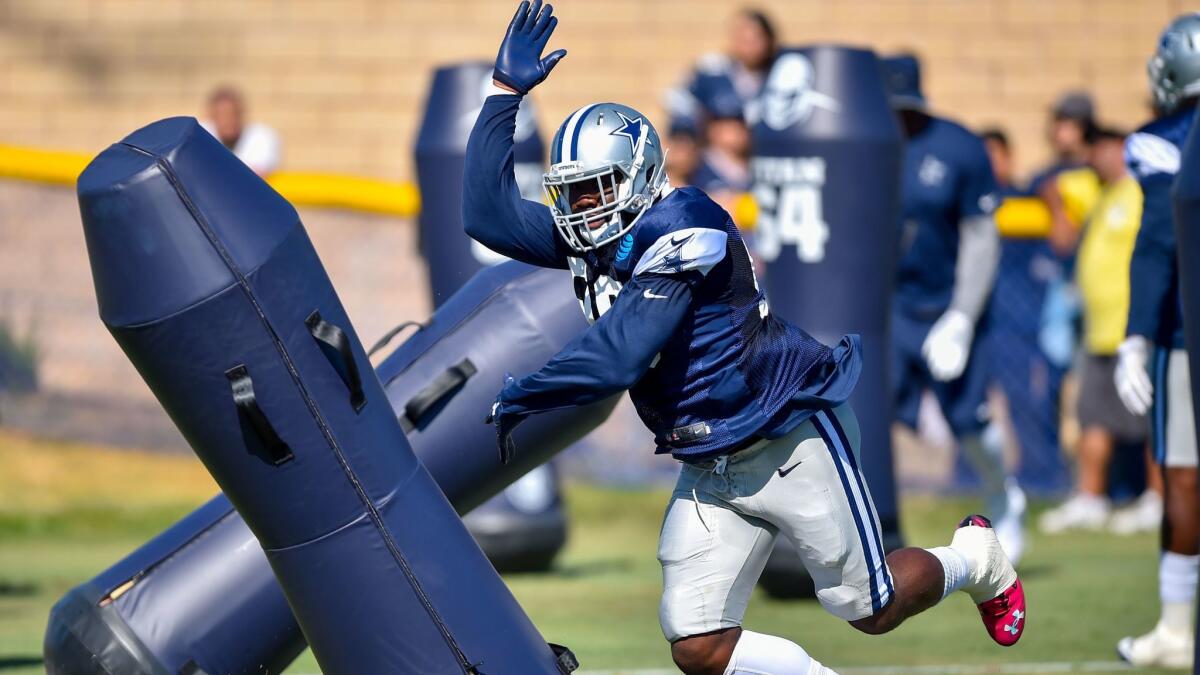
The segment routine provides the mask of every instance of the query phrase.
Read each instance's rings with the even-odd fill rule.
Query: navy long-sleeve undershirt
[[[466,234],[496,252],[518,260],[541,267],[566,268],[571,251],[556,231],[551,213],[546,205],[522,198],[514,174],[513,137],[521,96],[515,95],[491,95],[485,101],[468,141],[464,174],[462,215]]]
[[[593,403],[633,387],[651,367],[655,359],[688,315],[692,297],[691,286],[686,276],[650,274],[634,277],[622,290],[613,306],[589,329],[581,333],[537,372],[509,384],[501,393],[501,411],[505,413],[528,414]]]
[[[1128,318],[1127,334],[1144,336],[1153,343],[1170,346],[1175,342],[1176,324],[1176,306],[1178,295],[1178,274],[1176,264],[1176,245],[1170,198],[1170,189],[1174,176],[1163,173],[1158,173],[1140,180],[1144,197],[1143,214],[1130,264],[1130,308]]]

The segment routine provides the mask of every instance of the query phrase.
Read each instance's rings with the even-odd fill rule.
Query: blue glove
[[[536,0],[532,8],[528,0],[524,0],[519,6],[511,22],[499,50],[493,75],[494,79],[523,95],[545,79],[554,67],[568,52],[562,49],[552,52],[543,59],[541,55],[558,21],[552,14],[553,8],[547,3],[543,9],[541,0]]]
[[[511,437],[512,431],[525,419],[525,415],[506,414],[501,411],[503,391],[497,397],[491,409],[484,422],[495,426],[500,460],[501,464],[507,464],[515,457],[516,451],[515,443]],[[505,387],[514,381],[511,375],[506,374]]]

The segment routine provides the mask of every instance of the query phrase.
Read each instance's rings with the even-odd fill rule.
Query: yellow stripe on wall
[[[389,181],[360,176],[320,173],[278,172],[268,179],[269,184],[295,205],[327,207],[392,215],[402,217],[412,217],[418,214],[420,209],[419,191],[413,183]]]
[[[51,184],[74,185],[76,179],[91,159],[88,155],[81,153],[47,150],[0,145],[0,178],[10,178]]]
[[[267,181],[294,205],[336,208],[406,217],[412,217],[419,213],[420,205],[419,191],[414,184],[352,175],[304,172],[278,172]],[[0,177],[51,184],[72,185],[91,159],[89,154],[0,145]],[[995,214],[998,228],[1002,236],[1032,238],[1048,236],[1050,229],[1050,213],[1042,200],[1031,197],[1011,197],[1004,200]],[[757,218],[757,207],[752,197],[746,193],[736,201],[734,219],[742,228],[752,229]]]
[[[325,173],[277,172],[267,182],[294,205],[336,208],[406,217],[413,217],[420,211],[419,191],[413,183],[392,181],[359,176]],[[92,159],[89,154],[0,145],[0,177],[41,183],[73,186],[78,176]]]

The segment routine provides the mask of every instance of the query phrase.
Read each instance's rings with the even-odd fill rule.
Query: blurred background
[[[276,128],[286,146],[283,168],[360,174],[401,180],[414,178],[411,150],[432,68],[451,62],[492,58],[512,12],[508,3],[491,0],[420,2],[375,0],[247,2],[211,0],[6,0],[1,6],[3,100],[0,115],[6,142],[94,153],[150,119],[201,112],[206,94],[218,84],[233,83],[245,91],[253,117]],[[1043,140],[1046,109],[1068,88],[1088,88],[1110,121],[1130,127],[1145,117],[1148,98],[1143,66],[1159,29],[1191,5],[1178,0],[977,0],[870,0],[846,2],[795,1],[755,2],[776,24],[781,44],[797,45],[823,41],[865,45],[886,53],[906,48],[920,52],[926,69],[927,94],[937,107],[974,126],[1003,122],[1021,149],[1017,168],[1029,172],[1050,158]],[[597,100],[620,100],[662,121],[663,92],[681,80],[700,54],[725,51],[731,15],[742,5],[721,0],[567,0],[558,7],[562,21],[554,40],[570,51],[550,86],[536,92],[543,130],[550,133],[571,110]]]
[[[99,322],[73,188],[74,175],[100,150],[140,126],[169,115],[196,115],[300,208],[304,222],[354,324],[368,346],[399,322],[427,319],[435,304],[418,234],[419,195],[415,151],[435,68],[492,58],[516,3],[497,0],[248,0],[0,0],[0,672],[38,672],[41,634],[49,606],[62,592],[99,571],[212,495],[216,489],[141,379]],[[1200,5],[1177,0],[867,0],[852,2],[792,0],[753,3],[782,47],[834,42],[918,55],[930,110],[1006,142],[992,166],[1012,195],[1038,196],[1025,186],[1052,166],[1077,163],[1086,122],[1130,131],[1152,116],[1144,66],[1168,20]],[[760,83],[765,73],[753,52],[761,27],[728,0],[562,0],[554,46],[570,53],[532,97],[537,128],[546,139],[570,111],[596,100],[617,100],[646,112],[678,149],[672,181],[708,188],[752,230],[747,149],[708,122],[726,118],[694,83],[713,63],[738,62]],[[665,668],[671,662],[655,626],[658,581],[653,542],[676,464],[650,455],[651,439],[625,401],[611,419],[559,462],[572,529],[568,546],[547,576],[511,576],[513,588],[548,638],[573,645],[587,668]],[[1025,642],[1024,661],[1106,665],[1115,639],[1150,622],[1155,609],[1153,534],[1144,531],[1125,537],[1066,534],[1031,543],[1030,578],[1080,607],[1076,590],[1118,578],[1122,626],[1078,625],[1065,613],[1039,626],[1056,637]],[[871,642],[822,615],[816,607],[763,600],[749,616],[785,634],[809,635],[803,643],[827,664],[850,665],[990,663],[995,658],[975,635],[962,649],[965,626],[948,624]],[[914,544],[941,542],[947,519],[971,505],[972,478],[956,467],[953,437],[935,411],[923,416],[918,434],[898,433],[895,459],[906,536]],[[1070,381],[1052,384],[1071,356],[1045,354],[1019,385],[1048,399],[1038,416],[1011,424],[999,371],[991,395],[1010,466],[1032,465],[1047,479],[1033,493],[1046,501],[1067,493],[1076,437]],[[1022,263],[1010,270],[1005,305],[1012,316],[1044,314],[1047,269]],[[1005,239],[1043,246],[1048,232],[1034,229]],[[563,592],[579,603],[568,613],[557,600]],[[1011,360],[1004,341],[994,360]]]
[[[9,0],[0,4],[0,83],[0,141],[8,152],[0,173],[19,180],[0,182],[0,324],[11,349],[36,377],[10,375],[6,390],[37,388],[33,400],[2,399],[0,417],[8,425],[44,433],[153,447],[183,447],[147,389],[97,321],[72,191],[38,181],[61,180],[109,143],[155,119],[179,114],[210,118],[209,97],[223,90],[239,94],[247,121],[273,129],[274,151],[267,151],[269,171],[324,173],[377,179],[396,194],[384,206],[400,215],[368,214],[356,209],[306,209],[303,217],[363,339],[372,340],[402,320],[425,318],[432,308],[424,270],[415,245],[415,204],[407,192],[415,179],[414,146],[435,67],[490,58],[511,14],[510,3],[484,0],[429,3],[379,0],[256,2],[98,0],[74,2]],[[1023,180],[1056,160],[1049,134],[1053,107],[1066,91],[1087,91],[1103,120],[1130,129],[1150,115],[1144,64],[1159,29],[1188,3],[1166,0],[1133,3],[1073,0],[948,2],[885,0],[877,2],[783,2],[758,4],[774,25],[780,46],[840,41],[884,51],[913,50],[922,58],[924,85],[933,110],[977,129],[1002,127],[1011,142],[1015,179]],[[647,112],[666,131],[671,90],[685,87],[698,58],[730,51],[738,3],[646,2],[564,2],[555,41],[570,51],[549,85],[534,92],[538,126],[546,139],[569,112],[594,100],[619,100]],[[120,408],[122,425],[95,424]],[[24,155],[20,150],[67,151],[72,154]]]

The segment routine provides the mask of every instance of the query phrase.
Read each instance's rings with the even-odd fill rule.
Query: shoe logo
[[[1026,614],[1020,610],[1014,610],[1013,615],[1013,623],[1004,625],[1003,629],[1013,635],[1016,636],[1020,631],[1019,623]]]
[[[782,468],[777,469],[778,474],[781,478],[784,477],[803,462],[799,461],[794,464],[786,469]]]
[[[665,295],[658,295],[654,294],[651,290],[647,288],[644,292],[643,296],[648,299],[666,299],[669,297]]]

